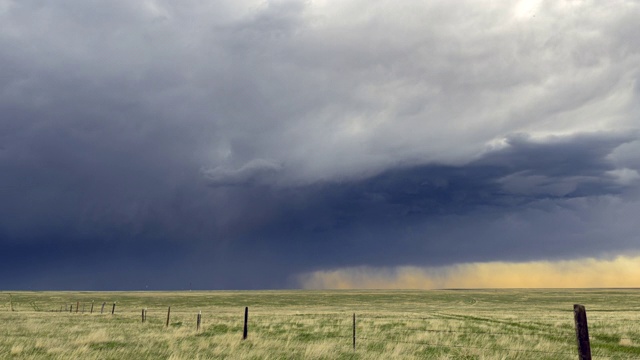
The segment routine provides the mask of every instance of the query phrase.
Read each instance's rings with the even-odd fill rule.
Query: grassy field
[[[0,359],[351,359],[577,359],[573,312],[573,303],[586,305],[594,359],[640,359],[640,290],[438,290],[434,291],[306,291],[182,292],[0,292]],[[248,340],[242,340],[244,306],[249,306]],[[356,350],[353,349],[352,317],[356,313]],[[198,310],[202,312],[203,321],[200,331],[195,330]],[[170,325],[165,327],[168,306],[172,306]],[[147,307],[147,322],[141,323],[141,311]],[[117,302],[115,315],[111,315],[112,302]],[[100,314],[102,302],[106,302],[104,314]],[[95,307],[90,315],[91,301]],[[73,312],[67,311],[73,303]]]

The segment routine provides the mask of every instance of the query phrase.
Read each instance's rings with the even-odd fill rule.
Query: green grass
[[[611,289],[607,290],[446,290],[424,291],[285,291],[153,292],[0,292],[0,359],[224,359],[571,359],[577,358],[573,311],[573,303],[586,305],[594,359],[640,359],[640,290]],[[242,341],[244,306],[249,306],[249,337]],[[357,344],[355,352],[352,346],[352,313],[357,315]],[[202,310],[203,321],[200,331],[196,331],[196,314]],[[147,323],[141,323],[141,308],[147,308]],[[166,327],[167,306],[171,306],[170,326]],[[73,312],[60,312],[61,307],[72,304]],[[115,315],[110,315],[113,301],[117,302]],[[106,302],[104,314],[100,314],[102,302]],[[93,314],[88,313],[94,301]]]

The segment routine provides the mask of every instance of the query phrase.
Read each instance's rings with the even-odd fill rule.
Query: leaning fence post
[[[592,360],[591,354],[586,313],[585,307],[583,305],[575,304],[574,307],[574,315],[576,331],[578,350],[579,360]]]
[[[106,304],[106,302],[103,302],[101,309],[100,315],[101,314],[103,314],[104,308]]]
[[[116,301],[115,303],[114,301],[111,314],[114,315],[116,305]]]
[[[244,321],[243,336],[243,340],[245,340],[247,339],[248,329],[248,307],[245,307]]]
[[[355,352],[356,346],[356,316],[354,312],[353,317],[353,349]]]
[[[168,309],[166,323],[166,327],[170,326],[169,325],[170,319],[170,311],[171,307],[169,305]]]
[[[201,311],[199,311],[197,317],[197,331],[201,330],[200,329],[201,321]]]

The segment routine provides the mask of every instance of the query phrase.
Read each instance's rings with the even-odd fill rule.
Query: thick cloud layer
[[[639,87],[640,51],[640,5],[634,1],[616,3],[523,1],[509,5],[489,2],[358,1],[173,1],[49,2],[0,0],[0,247],[0,277],[3,288],[185,288],[189,282],[204,288],[294,287],[296,273],[350,266],[432,266],[474,261],[513,261],[596,257],[639,250],[640,232],[636,222],[640,179]]]

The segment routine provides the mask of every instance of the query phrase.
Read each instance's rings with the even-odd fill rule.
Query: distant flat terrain
[[[555,289],[521,290],[337,291],[194,291],[168,292],[0,292],[0,359],[14,359],[315,359],[577,359],[577,350],[572,304],[583,304],[587,310],[593,359],[640,359],[640,289],[593,289],[587,290]],[[244,308],[248,307],[247,339],[243,340]],[[200,330],[195,329],[198,311],[203,315]],[[353,314],[356,319],[355,351],[353,345]],[[146,321],[142,322],[142,309],[146,309]]]

